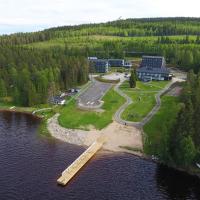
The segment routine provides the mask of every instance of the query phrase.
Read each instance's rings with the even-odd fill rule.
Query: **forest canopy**
[[[111,22],[95,24],[86,24],[74,26],[66,26],[54,28],[32,33],[19,33],[0,36],[0,97],[3,98],[9,96],[13,99],[16,104],[29,106],[41,103],[46,103],[49,97],[62,90],[66,90],[70,87],[85,83],[88,79],[88,67],[87,56],[96,56],[100,58],[124,58],[128,57],[131,59],[136,56],[149,55],[160,55],[165,56],[168,64],[178,67],[187,71],[191,69],[198,73],[200,66],[200,18],[150,18],[148,19],[135,19],[119,20]]]
[[[0,97],[12,96],[13,100],[16,105],[31,106],[39,104],[47,103],[49,98],[68,88],[86,83],[88,80],[88,65],[87,61],[84,57],[78,56],[68,56],[67,52],[60,48],[54,49],[39,50],[33,49],[28,49],[20,47],[0,47]]]

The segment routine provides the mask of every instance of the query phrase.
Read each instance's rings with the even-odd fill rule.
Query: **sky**
[[[165,17],[175,17],[179,16],[192,17],[200,17],[200,0],[0,0],[0,34],[7,34],[17,32],[28,32],[41,30],[47,28],[65,25],[75,25],[85,23],[92,23],[105,22],[119,19],[121,17],[122,19],[131,18]]]

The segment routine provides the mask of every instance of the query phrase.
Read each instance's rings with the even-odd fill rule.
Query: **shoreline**
[[[50,118],[47,122],[47,127],[49,132],[52,137],[64,142],[84,147],[88,147],[99,135],[102,132],[100,131],[93,130],[89,131],[69,129],[64,128],[57,124],[54,131],[53,131],[51,126],[52,120],[57,120],[57,119],[59,115],[57,114]],[[130,150],[128,150],[119,146],[118,147],[114,146],[104,145],[101,151],[100,152],[119,153],[123,153],[132,155],[144,160],[155,163],[161,165],[162,165],[170,169],[176,170],[179,172],[186,173],[186,174],[200,178],[200,173],[192,171],[188,169],[185,169],[180,167],[170,166],[157,160],[153,160],[149,155],[144,154],[144,152],[137,152]],[[88,140],[88,133],[89,135],[95,133],[99,133],[99,134],[95,134],[94,137],[90,138],[90,140]],[[101,130],[105,131],[111,124],[107,127]],[[61,127],[62,131],[60,133],[60,129]],[[56,121],[52,122],[55,123],[55,122]],[[141,134],[143,134],[142,131]]]
[[[116,123],[118,122],[112,121],[114,122],[108,125],[108,126],[101,130],[92,129],[89,131],[74,129],[70,129],[64,128],[59,125],[58,120],[59,114],[56,114],[51,118],[47,120],[47,128],[52,137],[56,137],[55,138],[65,142],[81,146],[90,146],[96,139],[102,135],[106,136],[107,142],[103,145],[103,149],[106,150],[114,152],[121,152],[126,153],[128,152],[132,154],[141,156],[144,155],[140,152],[129,150],[121,147],[123,146],[127,146],[134,147],[137,149],[143,150],[142,135],[140,130],[136,128],[123,125]]]
[[[27,115],[29,115],[36,118],[40,120],[44,119],[43,118],[41,115],[33,114],[32,112],[23,110],[18,110],[6,108],[0,108],[0,112],[8,112],[15,113],[19,113]]]
[[[115,153],[123,153],[132,155],[144,160],[151,162],[153,162],[157,164],[165,166],[165,167],[173,169],[186,174],[200,178],[200,173],[185,169],[178,167],[170,166],[166,164],[152,159],[151,156],[147,155],[146,155],[143,153],[133,152],[135,151],[124,149],[126,148],[119,147],[120,150],[115,150],[104,148],[99,152],[102,153],[100,152]],[[88,146],[87,144],[81,143],[77,144],[76,142],[69,142],[69,141],[59,137],[59,133],[53,134],[49,130],[49,120],[53,119],[51,118],[47,120],[47,128],[50,134],[50,136],[61,141],[72,144],[80,146],[87,148]],[[0,112],[4,112],[19,113],[32,116],[33,117],[39,119],[37,120],[42,120],[43,118],[42,116],[31,114],[33,113],[29,111],[17,110],[11,110],[7,108],[0,108]],[[84,132],[87,134],[88,131],[83,131]],[[80,131],[82,132],[82,130],[78,130]],[[66,128],[61,127],[64,129]],[[55,116],[55,115],[53,116],[54,118]],[[55,114],[57,115],[59,114]],[[141,134],[143,134],[142,132]],[[73,136],[74,138],[74,135]]]

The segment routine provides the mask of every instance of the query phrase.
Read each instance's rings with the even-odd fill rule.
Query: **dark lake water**
[[[89,164],[71,181],[67,187],[61,187],[56,184],[56,179],[60,176],[61,172],[83,152],[84,148],[68,144],[52,139],[44,138],[37,133],[37,129],[40,121],[31,115],[17,114],[6,112],[0,113],[0,200],[85,200],[129,200],[162,199],[200,199],[200,179],[167,168],[148,161],[143,160],[128,154],[121,154],[101,153],[91,160]]]

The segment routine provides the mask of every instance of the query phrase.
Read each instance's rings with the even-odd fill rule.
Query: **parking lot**
[[[79,96],[78,101],[78,105],[82,107],[89,108],[95,108],[101,105],[102,104],[101,100],[104,95],[112,86],[112,84],[106,83],[101,82],[94,80],[92,85],[82,94]]]
[[[124,80],[125,76],[126,76],[125,73],[111,73],[113,74],[108,74],[103,76],[102,78],[109,80],[120,80],[118,79],[123,80]],[[129,76],[127,72],[127,78]]]

